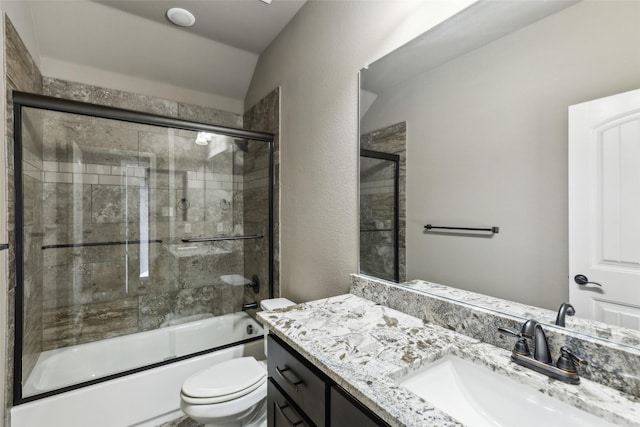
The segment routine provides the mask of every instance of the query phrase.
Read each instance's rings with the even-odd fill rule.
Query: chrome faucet
[[[575,308],[569,303],[565,302],[561,304],[558,310],[557,316],[556,318],[555,325],[565,327],[565,319],[566,315],[571,316],[575,315]]]
[[[542,327],[537,321],[531,319],[524,323],[519,332],[503,327],[497,328],[500,332],[517,337],[518,339],[512,351],[511,360],[520,365],[536,371],[558,380],[571,384],[579,384],[579,378],[576,364],[586,364],[586,360],[578,358],[568,347],[562,347],[560,356],[555,364],[553,363],[546,336]],[[533,339],[534,351],[530,352],[527,339]]]

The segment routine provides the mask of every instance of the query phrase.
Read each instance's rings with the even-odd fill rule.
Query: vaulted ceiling
[[[103,0],[99,1],[79,0],[28,0],[40,54],[40,61],[43,73],[55,77],[63,70],[78,65],[96,72],[108,72],[227,98],[243,102],[259,55],[289,22],[307,0],[274,0],[270,5],[258,0]],[[166,18],[166,11],[172,7],[182,7],[192,12],[196,18],[195,25],[187,28],[175,26]]]

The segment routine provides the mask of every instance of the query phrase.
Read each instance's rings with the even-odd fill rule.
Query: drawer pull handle
[[[303,423],[303,421],[301,420],[295,421],[295,422],[290,419],[283,410],[288,407],[290,406],[286,403],[285,404],[281,406],[276,402],[275,403],[278,410],[282,416],[290,425],[295,427],[296,426]]]
[[[277,365],[276,370],[279,375],[293,387],[294,387],[297,392],[298,390],[298,385],[303,383],[303,381],[295,376],[294,375],[295,380],[296,381],[292,380],[283,374],[287,372],[292,370],[289,368],[280,369]]]

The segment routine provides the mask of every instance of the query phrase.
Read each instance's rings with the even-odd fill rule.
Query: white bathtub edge
[[[93,427],[116,427],[133,426],[150,427],[159,425],[165,416],[177,412],[176,418],[180,417],[179,394],[183,381],[194,373],[221,361],[244,356],[253,356],[260,360],[264,358],[262,339],[211,353],[151,369],[134,374],[16,406],[11,409],[11,427],[85,427],[89,424]]]

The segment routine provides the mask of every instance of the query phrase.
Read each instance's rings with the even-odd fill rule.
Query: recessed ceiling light
[[[272,0],[259,0],[267,4],[271,4]]]
[[[195,18],[193,14],[187,10],[182,8],[170,8],[166,14],[168,19],[173,23],[179,26],[186,27],[192,26],[195,22]]]

